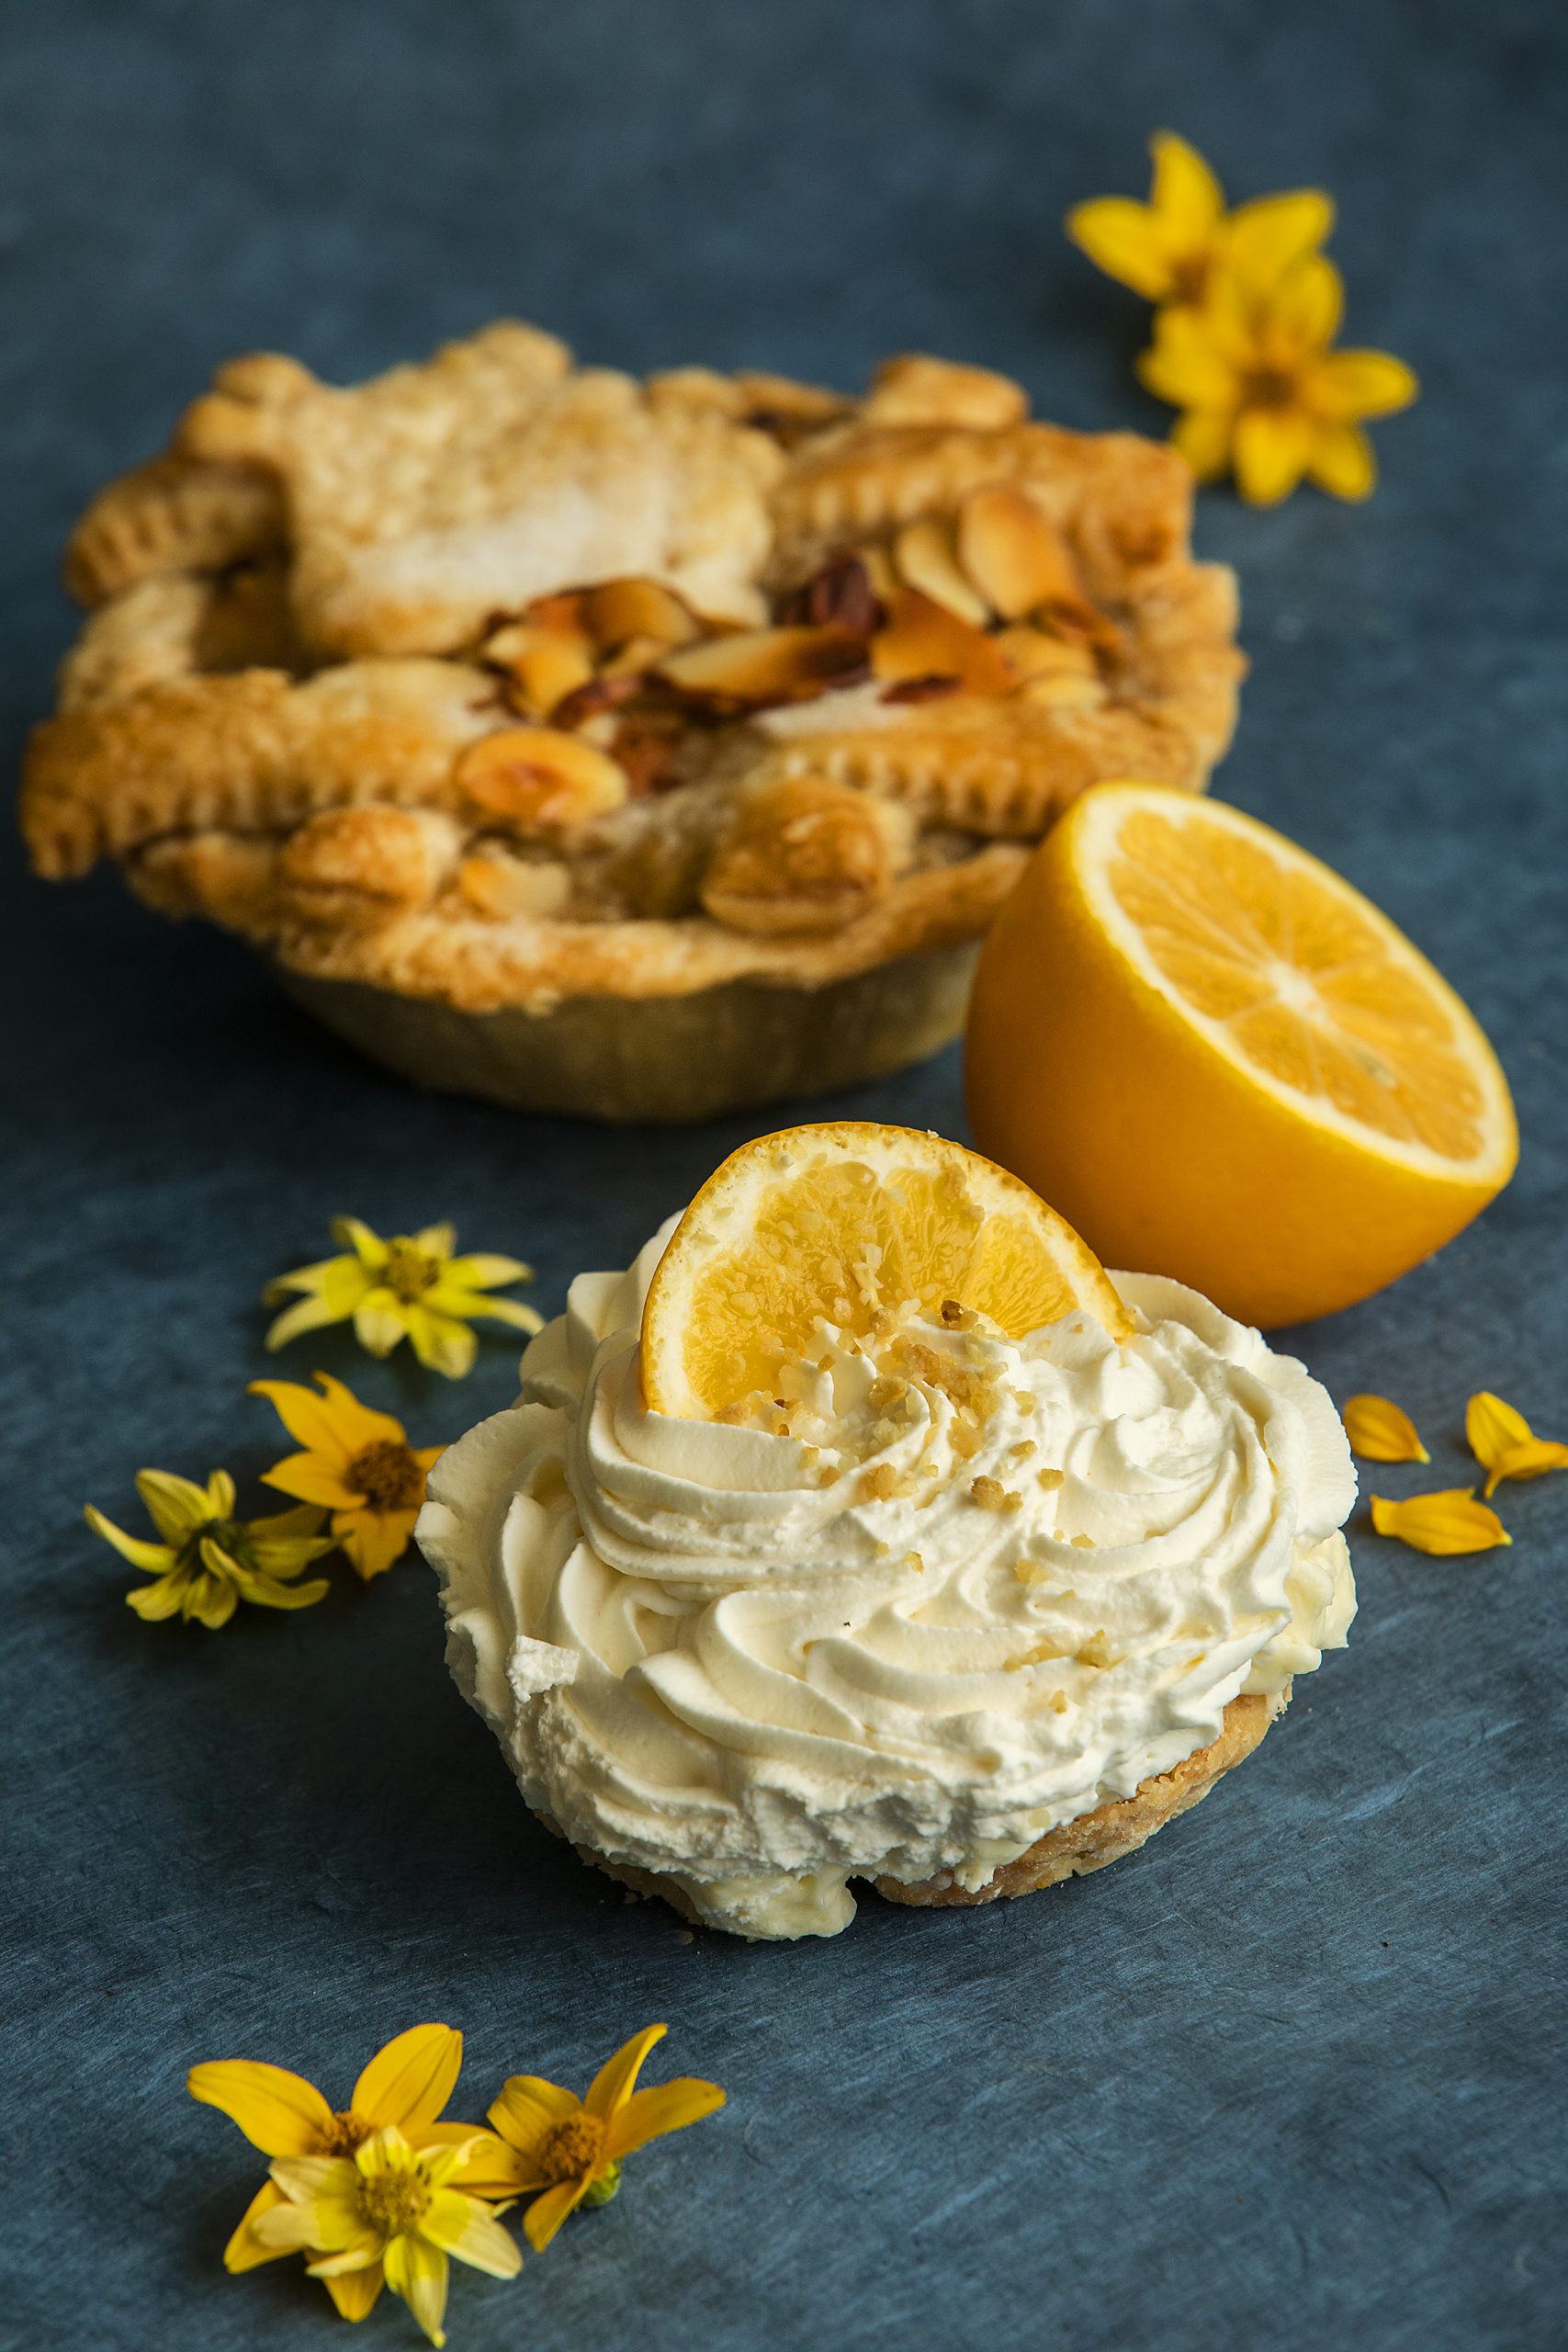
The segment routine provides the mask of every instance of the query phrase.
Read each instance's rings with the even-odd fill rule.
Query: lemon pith
[[[1129,1320],[1102,1269],[1069,1227],[1014,1177],[958,1145],[911,1130],[848,1122],[787,1130],[744,1146],[716,1172],[687,1210],[656,1272],[645,1309],[641,1358],[645,1398],[655,1411],[709,1419],[747,1396],[771,1393],[782,1364],[819,1354],[823,1323],[860,1339],[878,1318],[913,1298],[931,1315],[949,1298],[988,1316],[1015,1339],[1084,1306],[1121,1337]]]
[[[1243,812],[1149,785],[1117,782],[1087,792],[1043,844],[986,941],[970,1012],[965,1072],[971,1118],[980,1145],[1055,1201],[1106,1261],[1178,1276],[1242,1317],[1269,1327],[1335,1310],[1391,1282],[1461,1229],[1508,1180],[1517,1150],[1507,1086],[1483,1035],[1455,993],[1398,929],[1329,868]]]

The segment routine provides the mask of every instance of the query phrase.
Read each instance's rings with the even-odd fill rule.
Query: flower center
[[[423,1498],[424,1475],[406,1443],[384,1439],[369,1444],[355,1456],[348,1467],[347,1484],[377,1511],[387,1512],[416,1509]]]
[[[551,2181],[559,2181],[579,2177],[592,2168],[602,2153],[605,2129],[602,2120],[582,2111],[568,2117],[555,2126],[538,2150],[538,2163]]]
[[[432,2200],[430,2187],[416,2170],[386,2173],[361,2179],[358,2193],[359,2211],[367,2223],[386,2239],[414,2231]]]
[[[1171,266],[1174,299],[1179,302],[1196,304],[1201,300],[1209,268],[1209,255],[1205,250],[1176,259]]]
[[[1280,408],[1291,405],[1295,399],[1298,387],[1297,379],[1292,372],[1277,368],[1262,367],[1248,372],[1244,379],[1244,405]]]
[[[403,1303],[413,1303],[439,1279],[440,1261],[403,1241],[395,1240],[390,1244],[389,1257],[382,1272],[382,1280]]]
[[[321,2135],[320,2154],[334,2157],[351,2157],[376,2128],[373,2123],[352,2110],[333,2112],[331,2128]]]

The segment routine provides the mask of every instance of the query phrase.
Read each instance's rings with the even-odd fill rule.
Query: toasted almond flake
[[[874,674],[889,686],[905,680],[956,677],[964,692],[992,697],[1006,696],[1015,691],[1015,678],[995,640],[919,590],[904,586],[888,598],[888,626],[871,639],[870,655]]]
[[[700,635],[700,627],[680,596],[661,583],[645,577],[631,576],[603,582],[585,593],[582,598],[582,624],[601,654],[612,652],[637,639],[649,639],[666,649],[687,645]]]
[[[1003,619],[1015,620],[1045,604],[1087,605],[1075,560],[1058,531],[1023,491],[998,483],[976,490],[965,499],[959,514],[956,535],[957,557],[974,588]]]
[[[629,794],[625,772],[604,752],[571,735],[545,728],[520,727],[493,732],[470,745],[458,762],[455,776],[461,791],[473,805],[523,830],[549,829],[575,823],[624,804]]]
[[[1466,1555],[1512,1544],[1495,1510],[1473,1499],[1473,1488],[1436,1491],[1397,1502],[1371,1497],[1371,1516],[1376,1532],[1393,1537],[1423,1554],[1439,1556]]]
[[[992,617],[991,606],[959,568],[952,526],[935,517],[923,517],[906,526],[894,543],[894,564],[906,586],[919,591],[951,614],[978,628],[984,628]]]
[[[1072,678],[1099,684],[1099,672],[1091,648],[1080,641],[1070,641],[1026,625],[1017,625],[1000,630],[993,640],[1021,686],[1042,679]]]
[[[1385,1462],[1409,1461],[1427,1462],[1430,1458],[1408,1416],[1393,1400],[1372,1394],[1359,1394],[1348,1399],[1341,1417],[1353,1452],[1364,1459]]]
[[[527,918],[541,920],[560,916],[571,898],[571,876],[566,865],[557,862],[532,864],[518,859],[479,855],[465,859],[458,870],[458,888],[465,900],[479,913],[496,921]]]
[[[865,646],[861,637],[844,630],[807,626],[737,631],[681,649],[664,658],[659,673],[681,691],[704,697],[761,705],[807,698],[863,674]]]

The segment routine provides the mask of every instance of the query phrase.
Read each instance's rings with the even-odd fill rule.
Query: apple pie
[[[915,355],[887,361],[862,400],[761,373],[685,368],[646,379],[577,365],[554,337],[503,321],[423,362],[342,390],[276,354],[232,360],[179,422],[168,452],[106,486],[75,528],[65,576],[89,615],[27,758],[21,820],[37,871],[63,879],[111,855],[149,904],[237,930],[271,956],[288,990],[365,1051],[418,1082],[532,1108],[615,1119],[683,1119],[874,1076],[931,1051],[958,1031],[976,943],[1051,820],[1088,784],[1128,775],[1200,790],[1231,738],[1239,675],[1234,575],[1189,554],[1192,475],[1176,453],[1127,434],[1079,435],[1030,420],[1023,390],[1002,376]]]

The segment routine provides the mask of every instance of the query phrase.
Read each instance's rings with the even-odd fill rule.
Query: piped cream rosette
[[[1356,1598],[1342,1526],[1357,1493],[1348,1444],[1329,1396],[1302,1366],[1179,1283],[1143,1275],[1111,1276],[1135,1327],[1119,1344],[1083,1309],[1014,1342],[980,1318],[902,1320],[885,1342],[821,1340],[829,1365],[788,1368],[789,1433],[649,1412],[638,1379],[638,1339],[648,1286],[677,1222],[670,1219],[625,1273],[585,1273],[523,1359],[523,1398],[449,1448],[433,1472],[417,1536],[442,1581],[449,1662],[459,1687],[498,1736],[531,1807],[614,1876],[665,1894],[691,1917],[755,1939],[838,1933],[854,1915],[850,1877],[886,1875],[912,1883],[944,1870],[973,1889],[1051,1829],[1132,1792],[1218,1736],[1225,1704],[1240,1693],[1276,1693],[1345,1641]]]

